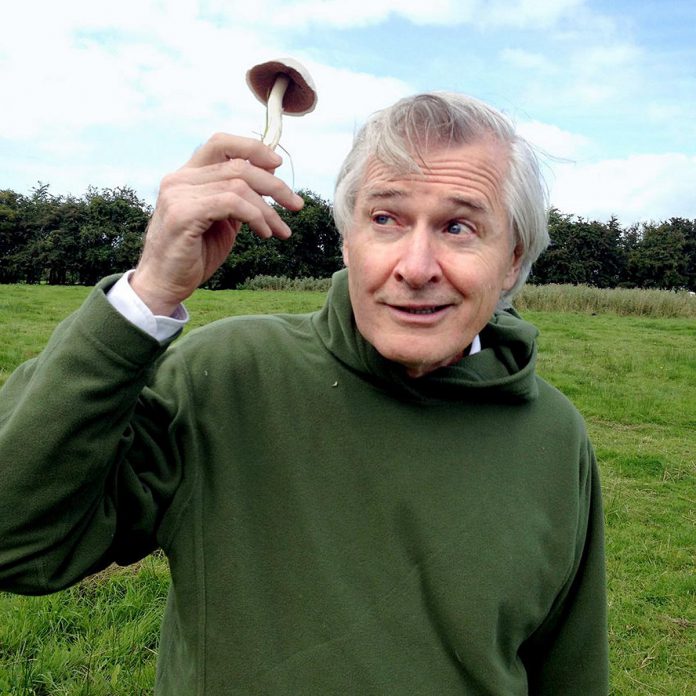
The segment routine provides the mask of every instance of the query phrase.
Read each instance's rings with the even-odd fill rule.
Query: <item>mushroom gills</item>
[[[277,147],[281,136],[283,115],[299,116],[310,112],[315,108],[317,101],[316,87],[306,68],[292,58],[281,58],[258,64],[247,71],[246,80],[249,87],[256,98],[266,106],[266,124],[262,142],[273,149]]]

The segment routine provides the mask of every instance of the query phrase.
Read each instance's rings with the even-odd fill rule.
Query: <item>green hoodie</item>
[[[105,281],[78,312],[59,326],[43,354],[17,370],[0,393],[0,588],[23,593],[55,592],[113,561],[130,563],[161,546],[170,561],[172,584],[162,629],[156,693],[164,695],[490,695],[545,694],[591,696],[608,693],[602,523],[597,471],[581,418],[566,399],[534,374],[536,330],[510,312],[497,313],[481,334],[482,351],[416,380],[378,354],[355,330],[344,271],[337,274],[325,307],[316,314],[229,318],[195,331],[166,350],[115,313],[104,296]]]

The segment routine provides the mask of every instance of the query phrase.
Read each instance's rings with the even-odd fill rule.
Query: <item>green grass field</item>
[[[612,678],[612,694],[619,696],[686,696],[694,693],[696,666],[696,353],[696,324],[692,315],[662,317],[659,300],[651,313],[640,300],[641,316],[626,316],[607,305],[599,311],[543,310],[532,301],[520,302],[525,317],[541,328],[539,372],[568,395],[584,414],[600,461],[605,499]],[[49,597],[29,598],[0,594],[0,695],[128,695],[152,693],[158,626],[168,582],[166,560],[155,555],[133,569],[110,569],[70,590]],[[83,288],[0,286],[0,384],[17,364],[37,353],[58,321],[79,305],[88,292]],[[321,305],[323,294],[306,292],[199,291],[188,304],[195,326],[232,313],[307,312]]]

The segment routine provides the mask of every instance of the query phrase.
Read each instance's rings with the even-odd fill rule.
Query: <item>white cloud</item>
[[[585,0],[427,0],[371,0],[367,2],[347,2],[343,0],[258,0],[254,2],[238,2],[227,0],[204,0],[202,6],[206,12],[244,23],[265,23],[267,27],[294,29],[316,26],[328,26],[338,28],[362,27],[376,24],[392,16],[397,16],[416,24],[433,26],[457,23],[501,27],[550,27],[585,4]]]
[[[436,0],[427,4],[411,0],[396,3],[383,0],[377,0],[365,3],[351,3],[344,0],[306,0],[300,2],[278,3],[277,10],[273,13],[271,22],[279,26],[299,27],[309,25],[319,25],[346,28],[378,23],[394,13],[417,23],[422,23],[424,19],[436,25],[451,13],[451,2]]]
[[[598,45],[585,47],[581,52],[576,52],[574,59],[575,67],[589,75],[596,76],[604,75],[608,71],[633,66],[642,53],[637,46],[627,43],[622,43],[609,46]]]
[[[494,0],[487,2],[480,2],[477,14],[478,23],[488,26],[500,26],[546,28],[552,27],[569,15],[574,13],[585,4],[585,0]]]
[[[71,160],[67,158],[56,160],[43,159],[37,162],[23,158],[13,158],[3,163],[12,168],[14,179],[24,185],[11,186],[13,190],[27,194],[39,182],[48,184],[51,192],[57,195],[71,195],[79,197],[85,193],[90,185],[99,188],[112,188],[124,186],[130,187],[149,203],[154,203],[159,183],[163,173],[155,164],[150,166],[141,164],[135,167],[125,165],[115,166],[106,161],[93,161],[82,159]],[[0,180],[0,189],[4,187]]]
[[[138,0],[123,5],[123,14],[113,8],[102,15],[88,3],[70,0],[71,12],[49,6],[46,17],[50,32],[42,22],[33,43],[25,41],[31,2],[14,15],[7,31],[13,38],[0,46],[0,67],[6,92],[17,95],[10,108],[0,109],[0,142],[10,144],[0,166],[0,188],[23,182],[25,191],[38,180],[49,182],[56,192],[82,193],[88,186],[132,185],[150,200],[162,175],[183,163],[197,144],[219,129],[254,138],[263,129],[264,109],[251,95],[244,80],[246,70],[258,61],[289,53],[278,37],[261,35],[259,28],[220,25],[197,17],[195,2],[163,4]],[[329,197],[338,165],[350,145],[354,130],[377,105],[382,106],[413,90],[402,81],[327,66],[292,50],[292,55],[306,63],[316,80],[320,97],[318,109],[306,118],[287,118],[281,143],[291,155],[295,171],[294,181],[289,165],[282,168],[279,175],[297,187],[311,188]],[[124,164],[132,154],[132,167]]]
[[[664,220],[674,216],[696,219],[696,157],[678,153],[638,155],[590,163],[576,164],[563,163],[551,166],[555,174],[549,181],[551,192],[551,203],[563,212],[601,219],[607,219],[614,213],[625,224],[651,219]]]
[[[501,59],[508,65],[534,73],[528,81],[522,83],[529,105],[535,104],[542,108],[547,108],[585,113],[598,109],[622,109],[627,104],[640,98],[644,104],[654,86],[649,67],[645,65],[646,58],[643,50],[628,40],[612,39],[615,45],[608,47],[596,45],[596,37],[586,37],[582,41],[550,43],[547,49],[547,55],[511,49],[501,52]]]
[[[587,104],[597,104],[614,99],[626,99],[631,95],[636,94],[644,87],[645,75],[640,73],[641,50],[636,46],[626,42],[609,47],[599,46],[584,46],[573,51],[569,67],[570,85],[567,94],[575,94],[578,100]]]
[[[503,62],[516,68],[539,71],[546,73],[559,73],[559,68],[558,64],[542,54],[520,49],[505,49],[500,53],[500,58]]]
[[[594,148],[591,139],[584,135],[563,130],[556,125],[544,123],[537,121],[528,121],[517,125],[518,132],[542,154],[542,158],[561,159],[575,159],[587,156]]]
[[[347,2],[343,0],[262,0],[255,2],[240,2],[225,0],[203,0],[202,7],[206,13],[223,17],[227,20],[257,25],[262,24],[271,29],[298,29],[310,26],[321,26],[337,28],[351,28],[377,24],[392,15],[399,16],[415,23],[435,25],[450,22],[456,19],[471,20],[479,3],[477,0],[431,0],[425,3],[420,0],[372,0],[368,2]]]
[[[412,88],[406,83],[397,79],[386,77],[379,77],[365,73],[360,73],[324,65],[311,61],[305,62],[315,79],[319,95],[319,102],[316,112],[316,122],[322,125],[352,129],[357,121],[361,122],[375,109],[375,105],[384,106],[412,92]]]
[[[245,71],[257,62],[286,53],[285,46],[275,38],[268,38],[248,28],[218,26],[212,22],[196,19],[195,2],[175,3],[159,18],[160,3],[135,0],[124,8],[124,15],[131,13],[145,24],[111,11],[103,17],[88,4],[73,0],[70,6],[76,11],[71,25],[59,11],[47,19],[57,19],[51,32],[41,29],[33,45],[25,40],[3,44],[3,89],[18,96],[10,108],[0,109],[0,132],[5,139],[30,141],[36,146],[56,150],[56,134],[69,141],[88,128],[108,126],[131,127],[143,131],[156,125],[204,135],[208,130],[238,130],[249,135],[263,127],[263,108],[251,97],[244,80]],[[400,81],[337,69],[315,62],[311,64],[320,92],[320,107],[313,118],[313,126],[351,127],[355,119],[364,117],[374,104],[409,91]],[[9,33],[16,36],[27,16],[15,15]],[[109,27],[108,34],[93,34],[100,26]],[[46,50],[36,51],[36,43]]]
[[[26,140],[55,151],[55,132],[70,142],[85,128],[109,126],[130,127],[144,131],[164,123],[188,133],[231,128],[248,134],[260,129],[259,105],[249,96],[242,76],[254,62],[288,53],[281,27],[305,25],[310,19],[324,25],[349,26],[381,21],[391,12],[418,23],[459,22],[524,23],[528,21],[553,21],[582,4],[581,0],[497,0],[493,1],[417,0],[374,0],[368,3],[347,3],[342,0],[169,0],[124,0],[119,3],[71,0],[52,5],[25,0],[7,14],[0,60],[5,91],[22,96],[0,112],[0,133],[7,139]],[[315,127],[344,128],[364,119],[369,111],[411,91],[404,82],[341,70],[309,60],[320,88],[320,107],[312,118]],[[510,50],[503,57],[514,63],[550,70],[551,62],[540,54]],[[572,95],[593,102],[602,97],[603,82],[584,77]],[[599,49],[590,62],[594,65],[606,64]],[[617,50],[605,51],[616,62]],[[303,61],[301,51],[292,54]]]

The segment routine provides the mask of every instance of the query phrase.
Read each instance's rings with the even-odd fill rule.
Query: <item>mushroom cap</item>
[[[301,116],[314,110],[317,102],[317,92],[313,81],[307,69],[294,59],[288,58],[279,58],[252,67],[246,74],[246,80],[249,87],[258,100],[265,105],[276,79],[280,74],[288,77],[290,81],[283,98],[283,112],[289,115]]]

